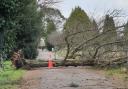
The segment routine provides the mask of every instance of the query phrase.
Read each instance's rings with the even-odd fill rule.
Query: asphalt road
[[[45,68],[41,68],[37,70],[29,71],[28,74],[26,74],[27,81],[23,83],[22,88],[23,89],[119,89],[120,85],[116,83],[115,84],[115,80],[109,78],[102,74],[97,71],[88,69],[89,68],[73,67],[62,67],[60,68],[49,69]]]

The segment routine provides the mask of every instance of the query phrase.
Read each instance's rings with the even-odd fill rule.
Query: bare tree
[[[57,3],[62,2],[58,0],[37,0],[39,7],[43,8],[46,7],[50,7]]]
[[[48,42],[53,45],[56,46],[60,47],[64,47],[65,46],[64,35],[63,33],[58,31],[56,31],[52,32],[52,33],[48,35]]]
[[[103,32],[104,28],[104,24],[105,20],[103,16],[102,18],[98,24],[98,28],[95,26],[91,25],[91,27],[87,28],[82,28],[82,24],[78,22],[75,24],[74,28],[67,28],[70,29],[67,33],[63,33],[65,34],[65,39],[64,39],[66,44],[67,52],[66,56],[65,57],[64,61],[69,58],[76,58],[74,57],[78,55],[76,54],[82,55],[80,56],[84,59],[90,60],[91,59],[95,61],[96,62],[102,61],[106,61],[107,64],[110,64],[116,60],[126,58],[128,57],[125,54],[124,56],[124,52],[123,48],[118,44],[126,43],[128,41],[123,39],[121,40],[117,39],[118,36],[119,36],[120,39],[120,35],[117,35],[114,36],[113,34],[114,30],[116,35],[118,31],[118,29],[119,29],[125,26],[125,24],[123,24],[119,26],[115,26],[115,30],[112,29],[110,25],[112,24],[110,22],[110,24],[106,29],[108,30]],[[119,11],[115,10],[111,12],[109,16],[112,18],[118,17],[119,13]],[[105,48],[108,48],[109,46],[109,49],[105,50]],[[79,30],[81,29],[87,29],[85,30]],[[114,38],[111,37],[115,36],[114,37]],[[105,36],[105,40],[104,38]],[[74,30],[71,30],[72,29]]]

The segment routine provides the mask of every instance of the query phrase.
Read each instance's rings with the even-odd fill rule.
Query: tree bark
[[[69,55],[70,51],[70,45],[68,41],[68,38],[66,36],[65,40],[67,48],[67,50],[66,55],[64,59],[63,64],[65,64]]]

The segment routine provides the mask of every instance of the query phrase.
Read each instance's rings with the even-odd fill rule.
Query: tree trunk
[[[70,45],[69,45],[67,37],[65,39],[67,47],[67,50],[66,55],[64,59],[63,64],[65,65],[66,62],[70,52]]]

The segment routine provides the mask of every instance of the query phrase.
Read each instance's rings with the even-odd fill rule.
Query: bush
[[[28,46],[27,47],[23,49],[24,55],[26,59],[35,59],[36,58],[38,54],[37,47],[35,46],[30,45]]]

